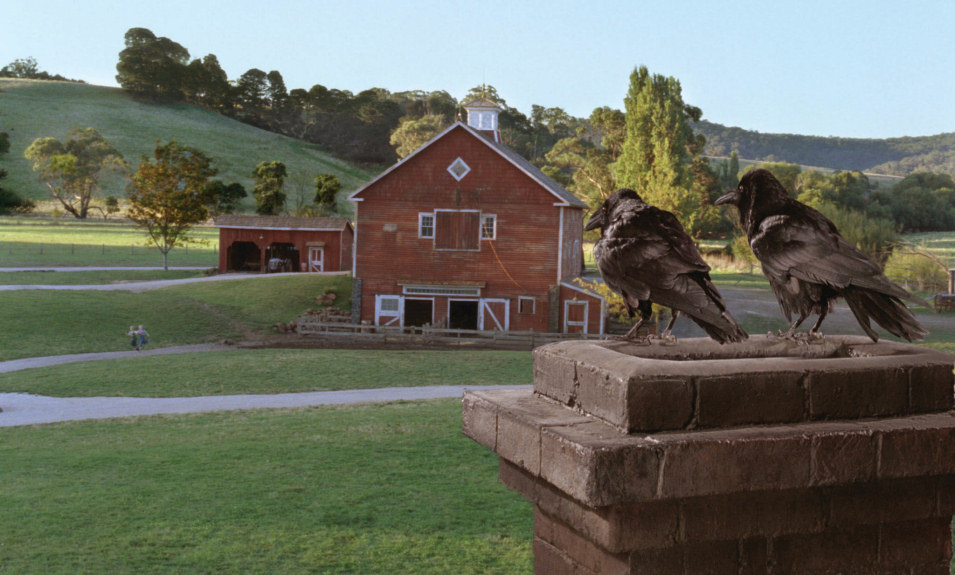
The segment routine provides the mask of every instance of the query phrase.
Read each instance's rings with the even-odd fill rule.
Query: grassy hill
[[[3,186],[33,200],[47,200],[48,192],[38,181],[23,153],[35,138],[51,136],[63,140],[72,129],[93,127],[118,148],[134,169],[143,155],[151,155],[157,140],[173,140],[200,149],[212,158],[219,170],[218,178],[226,182],[238,181],[251,192],[252,185],[251,172],[259,162],[277,160],[286,164],[290,175],[285,182],[290,207],[294,207],[297,194],[302,191],[309,202],[314,196],[313,179],[319,173],[335,174],[343,184],[342,197],[373,177],[374,173],[334,158],[313,145],[256,128],[192,105],[155,105],[133,100],[121,89],[65,82],[39,81],[0,78],[0,131],[9,132],[11,146],[9,153],[0,158],[0,166],[10,173]],[[125,179],[112,177],[103,188],[107,195],[125,198]],[[339,202],[340,208],[351,209],[347,202]],[[248,197],[247,207],[254,204]]]
[[[734,149],[741,158],[757,161],[777,161],[838,170],[856,170],[869,173],[900,177],[916,172],[955,173],[955,133],[945,133],[932,136],[882,139],[867,139],[807,136],[788,134],[768,134],[702,121],[693,126],[694,130],[706,137],[705,154],[717,157],[729,156]]]

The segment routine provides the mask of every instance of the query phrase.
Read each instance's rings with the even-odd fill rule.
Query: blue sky
[[[762,132],[873,138],[930,135],[955,130],[955,3],[949,0],[894,2],[880,0],[772,1],[475,0],[466,1],[280,0],[261,1],[156,0],[5,0],[0,38],[0,66],[32,55],[42,70],[102,85],[115,85],[115,67],[126,30],[141,26],[184,45],[194,58],[213,53],[232,80],[251,68],[280,71],[289,89],[320,85],[357,92],[374,86],[392,90],[445,90],[458,99],[483,82],[494,86],[509,105],[529,115],[532,104],[562,108],[574,116],[588,116],[596,106],[622,107],[633,68],[645,64],[652,73],[676,77],[682,84],[685,101],[702,109],[705,120]]]

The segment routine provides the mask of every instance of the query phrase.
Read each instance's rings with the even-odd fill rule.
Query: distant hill
[[[932,136],[883,139],[865,139],[807,136],[787,134],[768,134],[702,121],[693,125],[695,131],[706,137],[705,155],[718,157],[729,156],[734,149],[741,158],[764,161],[776,161],[841,170],[856,170],[868,173],[902,176],[921,171],[955,174],[955,133],[945,133]]]
[[[33,200],[49,199],[47,188],[39,183],[23,153],[35,138],[51,136],[63,140],[72,129],[93,127],[121,152],[134,169],[143,155],[151,156],[157,141],[173,140],[199,149],[212,158],[219,170],[218,178],[226,182],[240,182],[251,194],[253,169],[259,162],[278,160],[286,164],[289,174],[286,180],[286,192],[293,207],[298,189],[304,190],[308,202],[314,198],[314,177],[320,173],[335,174],[343,184],[340,199],[371,179],[375,174],[335,158],[311,144],[265,131],[192,105],[153,105],[134,100],[121,89],[66,82],[25,80],[0,78],[0,131],[9,132],[11,146],[8,154],[0,157],[0,166],[10,173],[3,186]],[[108,196],[125,197],[124,180],[115,177],[103,188]],[[351,206],[339,206],[350,212]],[[254,205],[250,196],[247,207]]]

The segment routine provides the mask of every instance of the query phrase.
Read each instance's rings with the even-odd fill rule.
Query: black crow
[[[721,343],[742,341],[748,336],[728,312],[708,273],[710,268],[702,259],[691,239],[673,214],[645,203],[633,189],[621,189],[612,193],[585,225],[585,231],[601,227],[601,238],[595,245],[593,252],[598,269],[608,286],[621,294],[632,318],[638,310],[641,318],[626,335],[625,339],[632,339],[639,328],[652,316],[651,302],[672,309],[672,318],[662,335],[667,338],[678,314],[683,313],[699,325],[715,340]]]
[[[720,197],[715,203],[735,205],[751,246],[788,321],[792,322],[787,336],[791,337],[800,324],[811,314],[818,314],[818,319],[808,333],[815,335],[838,297],[843,297],[860,325],[873,341],[878,341],[878,335],[870,324],[870,318],[892,334],[910,341],[920,340],[928,333],[900,300],[905,299],[928,306],[925,302],[913,296],[884,276],[878,264],[842,237],[832,222],[818,211],[791,198],[769,170],[757,169],[744,174],[738,188]]]

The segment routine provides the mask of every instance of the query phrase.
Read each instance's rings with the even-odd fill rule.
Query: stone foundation
[[[955,403],[952,356],[913,345],[831,336],[810,345],[759,335],[742,344],[720,345],[708,339],[686,339],[675,345],[574,341],[547,345],[534,351],[534,391],[495,390],[467,392],[463,402],[463,432],[500,456],[500,481],[535,503],[534,538],[536,574],[867,574],[949,574],[955,494]]]

